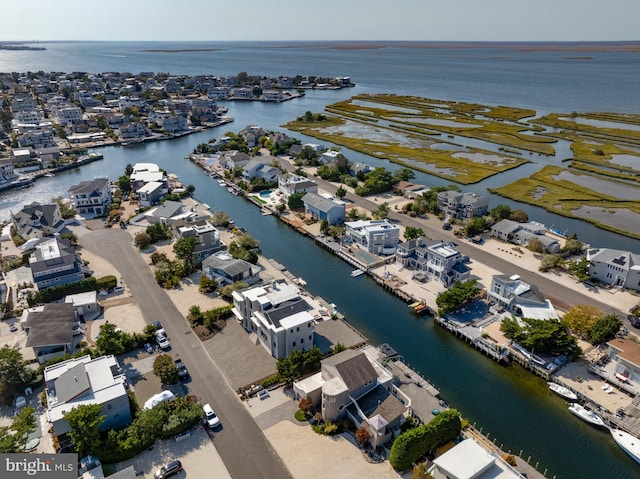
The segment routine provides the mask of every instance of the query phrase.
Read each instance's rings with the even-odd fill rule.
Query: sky
[[[73,40],[114,41],[299,41],[332,40],[467,41],[627,41],[640,40],[640,0],[318,0],[54,0],[0,0],[0,17],[3,21],[0,31],[0,41],[50,41]]]

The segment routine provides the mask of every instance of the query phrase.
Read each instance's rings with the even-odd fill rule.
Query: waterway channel
[[[501,367],[450,335],[427,318],[414,316],[404,303],[375,285],[373,281],[365,277],[354,279],[349,275],[352,268],[281,223],[274,216],[262,216],[259,209],[242,198],[231,195],[184,157],[198,144],[229,130],[236,131],[251,123],[273,124],[274,105],[246,104],[242,119],[234,124],[174,140],[124,147],[111,147],[95,150],[104,154],[104,159],[84,166],[80,169],[61,172],[54,178],[41,178],[31,188],[0,193],[0,210],[4,220],[10,209],[17,210],[21,204],[32,201],[43,202],[57,196],[66,196],[68,187],[81,181],[104,175],[114,179],[121,175],[127,163],[154,162],[169,172],[176,172],[184,184],[194,184],[198,200],[210,205],[213,211],[223,210],[261,242],[262,253],[283,263],[295,275],[305,279],[308,291],[335,303],[350,323],[369,337],[373,344],[388,342],[404,357],[405,361],[441,390],[443,399],[455,407],[505,449],[517,454],[521,451],[551,477],[566,478],[602,477],[631,478],[639,476],[638,466],[614,444],[608,433],[590,427],[569,414],[563,401],[549,392],[542,381],[517,366]],[[353,161],[366,161],[372,164],[390,164],[348,151],[347,156]],[[625,238],[597,230],[590,235],[594,240],[610,236],[625,244]],[[419,174],[417,180],[435,184],[434,178]],[[583,235],[590,241],[588,231]]]

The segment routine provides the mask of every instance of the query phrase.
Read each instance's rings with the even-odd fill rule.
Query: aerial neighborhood
[[[403,477],[427,470],[435,478],[544,477],[523,456],[499,449],[440,396],[440,391],[407,365],[390,344],[372,344],[331,301],[306,290],[306,282],[263,253],[250,228],[244,229],[216,205],[200,202],[195,186],[182,183],[180,163],[170,172],[150,160],[128,164],[120,176],[85,178],[68,187],[63,196],[16,206],[2,229],[1,334],[0,362],[13,368],[0,377],[4,407],[0,430],[11,442],[11,452],[77,452],[83,477],[167,477],[183,470],[210,471],[206,457],[193,458],[195,447],[186,445],[200,437],[215,446],[245,416],[254,419],[237,434],[264,433],[296,477],[306,477],[294,467],[297,443],[318,452],[318,464],[336,459],[338,447],[358,477]],[[340,148],[305,143],[288,134],[250,125],[196,146],[182,161],[199,166],[207,186],[231,201],[249,201],[265,216],[272,216],[352,266],[354,272],[336,282],[370,281],[406,302],[418,321],[432,321],[501,365],[515,363],[581,403],[611,427],[631,435],[640,432],[640,346],[631,327],[640,328],[638,299],[629,292],[640,292],[640,255],[587,243],[531,219],[523,211],[489,203],[489,197],[459,187],[418,184],[411,168],[387,169],[350,161]],[[303,95],[306,89],[337,89],[354,85],[349,78],[233,76],[177,76],[166,73],[41,73],[0,75],[3,138],[0,147],[0,187],[25,187],[64,166],[108,159],[87,153],[91,147],[172,138],[232,121],[217,101],[244,100],[279,102]],[[587,304],[573,304],[563,291],[585,296],[596,290],[615,309],[630,313],[624,318]],[[205,452],[219,477],[232,477],[225,450],[212,447]],[[317,121],[309,111],[300,121]]]

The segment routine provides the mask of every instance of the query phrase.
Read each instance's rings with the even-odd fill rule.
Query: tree
[[[214,226],[219,227],[225,227],[229,226],[231,219],[225,212],[221,211],[218,211],[213,213],[211,220]]]
[[[239,290],[247,288],[249,285],[245,282],[239,281],[232,284],[223,286],[220,290],[219,294],[223,299],[231,300],[233,292]]]
[[[346,196],[347,192],[347,190],[343,187],[341,186],[336,190],[335,195],[335,196],[341,200]]]
[[[531,252],[538,253],[543,253],[544,251],[544,247],[542,243],[538,238],[533,237],[528,241],[527,246],[527,250],[528,248]]]
[[[485,217],[475,217],[470,220],[465,229],[465,234],[468,236],[474,236],[480,234],[486,230],[488,226]]]
[[[126,193],[130,192],[131,188],[131,184],[130,177],[128,176],[120,176],[117,181],[117,185],[120,190],[124,193]]]
[[[499,205],[489,211],[489,215],[493,218],[495,222],[498,222],[505,219],[510,219],[511,213],[511,208],[507,205]]]
[[[545,272],[557,267],[561,267],[564,265],[564,261],[559,256],[551,254],[546,254],[542,259],[539,267],[539,271]]]
[[[400,168],[393,172],[393,179],[394,185],[401,181],[407,181],[415,178],[415,172],[408,168]]]
[[[293,210],[297,210],[302,208],[304,207],[304,203],[302,199],[303,197],[306,193],[302,192],[297,192],[299,193],[294,193],[290,195],[288,201],[288,205],[289,209]]]
[[[320,233],[325,234],[328,232],[330,226],[327,219],[325,218],[321,221],[320,226]]]
[[[186,191],[189,195],[193,195],[193,194],[195,191],[195,186],[191,184],[186,187]]]
[[[209,278],[205,275],[201,275],[199,286],[199,291],[202,293],[207,294],[215,292],[218,286],[217,281]]]
[[[528,221],[528,214],[522,210],[520,209],[516,209],[518,210],[512,210],[509,219],[516,222],[523,223]]]
[[[589,334],[596,322],[604,318],[605,314],[597,307],[590,305],[580,304],[569,309],[562,318],[565,325],[575,334],[585,339],[588,338]]]
[[[516,342],[528,350],[544,354],[558,354],[570,351],[574,352],[579,350],[576,340],[568,331],[564,323],[558,320],[552,319],[539,320],[539,319],[524,318],[517,320],[514,318],[505,318],[501,324],[500,328],[507,338]]]
[[[31,407],[24,407],[13,417],[10,426],[0,427],[0,453],[17,453],[24,452],[25,442],[25,437],[36,428],[36,419],[34,414],[35,410]]]
[[[172,358],[166,354],[160,354],[155,359],[153,365],[153,373],[159,378],[163,384],[177,384],[179,380],[178,370]]]
[[[560,253],[563,257],[570,256],[578,254],[582,251],[583,245],[577,238],[575,235],[566,240],[564,246],[560,249]]]
[[[141,232],[141,233],[136,234],[134,238],[134,242],[135,246],[142,250],[148,248],[152,243],[151,236],[145,232]]]
[[[96,347],[99,352],[103,354],[115,354],[115,355],[123,353],[126,349],[125,344],[126,338],[124,334],[114,323],[107,322],[100,326],[100,332],[96,342]]]
[[[380,204],[376,210],[373,213],[374,218],[379,219],[383,219],[387,218],[390,211],[390,209],[388,203],[384,202],[384,203]]]
[[[569,271],[581,281],[587,281],[590,277],[589,273],[589,269],[592,264],[584,255],[579,260],[569,263]]]
[[[436,303],[439,309],[438,314],[442,316],[456,309],[456,308],[477,295],[480,289],[477,285],[477,280],[473,279],[465,282],[456,281],[453,285],[439,295],[436,299]]]
[[[614,338],[616,334],[620,329],[622,325],[622,322],[618,316],[614,314],[609,314],[600,319],[596,320],[588,334],[589,342],[594,345],[602,344]]]
[[[70,429],[69,434],[79,458],[90,454],[96,456],[102,445],[99,428],[106,416],[102,415],[102,405],[97,404],[75,406],[71,411],[64,414],[64,418],[69,423]]]
[[[194,237],[188,237],[184,238],[181,238],[173,244],[173,250],[177,258],[183,260],[185,267],[189,272],[193,270],[194,266],[194,261],[193,254],[196,248],[197,244],[197,239]]]
[[[415,239],[421,236],[424,236],[424,231],[420,228],[410,226],[406,226],[404,233],[404,236],[405,240],[409,241],[413,239]]]
[[[33,372],[27,366],[27,362],[23,360],[22,353],[18,350],[5,345],[0,350],[0,399],[6,403],[10,402],[15,394],[19,391],[32,380]]]
[[[357,430],[356,429],[355,437],[357,441],[363,449],[368,444],[370,439],[370,435],[368,431],[364,428],[362,427]]]

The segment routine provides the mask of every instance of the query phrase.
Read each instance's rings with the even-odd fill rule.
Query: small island
[[[47,49],[43,47],[30,46],[22,44],[0,44],[0,50],[4,50],[25,51],[43,51]]]

